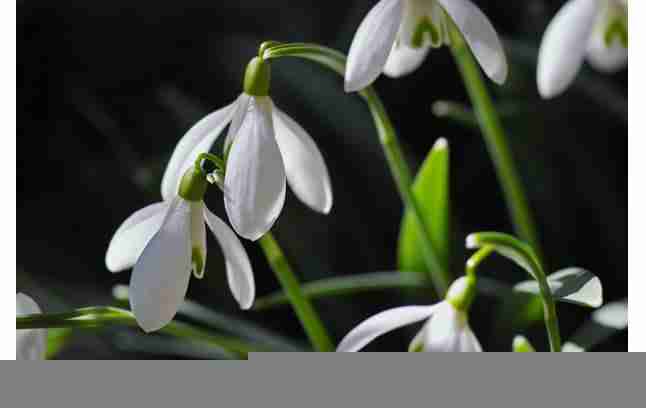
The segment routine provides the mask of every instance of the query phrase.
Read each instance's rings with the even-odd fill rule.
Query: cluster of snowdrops
[[[407,349],[411,351],[483,351],[468,323],[468,311],[478,292],[477,266],[494,252],[510,259],[529,273],[531,280],[517,284],[515,289],[540,295],[550,351],[583,350],[583,346],[574,342],[561,343],[555,303],[560,300],[598,309],[603,304],[600,280],[582,268],[567,268],[548,275],[543,269],[536,231],[506,140],[480,71],[497,84],[503,84],[507,76],[507,62],[501,40],[486,15],[469,0],[380,0],[366,16],[356,33],[347,57],[336,51],[317,44],[264,42],[246,68],[241,95],[235,101],[199,120],[178,142],[162,177],[161,200],[135,212],[118,227],[108,247],[105,262],[112,273],[133,268],[127,296],[132,312],[114,308],[86,308],[67,313],[46,315],[27,294],[17,294],[17,358],[43,359],[48,327],[72,327],[133,319],[146,332],[158,331],[171,323],[184,301],[191,275],[198,279],[204,277],[207,253],[207,229],[213,234],[224,256],[229,289],[242,310],[252,308],[255,298],[254,269],[239,238],[259,242],[315,351],[357,351],[385,332],[420,321],[426,321]],[[406,209],[403,225],[410,237],[407,247],[426,263],[429,284],[443,300],[431,305],[403,306],[381,312],[356,325],[335,347],[310,300],[270,231],[283,209],[287,185],[303,203],[318,213],[329,214],[333,204],[332,185],[323,156],[306,130],[274,104],[270,96],[271,60],[284,57],[303,58],[339,73],[345,80],[345,92],[357,92],[369,106],[391,172]],[[396,78],[418,69],[433,48],[449,47],[462,74],[500,183],[518,237],[496,232],[472,233],[466,238],[467,247],[477,251],[466,261],[465,275],[453,280],[440,241],[447,240],[443,207],[448,182],[442,178],[448,147],[446,140],[438,139],[419,173],[428,172],[437,205],[420,202],[409,168],[402,155],[397,136],[385,108],[371,84],[383,73]],[[538,92],[546,99],[559,95],[571,84],[585,59],[600,71],[611,72],[627,65],[627,4],[625,0],[569,0],[546,28],[538,58],[537,79]],[[625,303],[612,303],[596,311],[593,318],[614,328],[626,327]],[[209,210],[203,199],[210,186],[221,190],[229,224]],[[524,336],[515,337],[512,348],[516,351],[531,351],[535,349]]]

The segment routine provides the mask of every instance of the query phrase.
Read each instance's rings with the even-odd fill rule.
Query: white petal
[[[271,100],[267,97],[254,97],[230,151],[225,176],[225,207],[234,230],[240,235],[251,240],[256,240],[266,233],[272,227],[284,205],[286,184],[284,164],[275,138],[271,110]]]
[[[161,191],[164,200],[168,200],[176,195],[179,184],[184,173],[194,162],[198,154],[204,152],[208,152],[222,131],[231,120],[237,104],[237,101],[210,114],[205,117],[192,126],[180,140],[176,146],[162,178]]]
[[[418,48],[411,48],[402,43],[397,43],[393,46],[383,71],[387,76],[395,78],[409,74],[418,68],[422,63],[426,57],[431,47],[428,45]]]
[[[457,311],[449,302],[443,302],[438,305],[437,309],[427,325],[424,351],[429,352],[458,352],[467,346],[473,347],[472,340],[467,334],[463,339],[463,334],[467,328],[466,315],[462,312]]]
[[[227,149],[233,142],[238,133],[246,115],[250,108],[250,104],[253,98],[245,93],[241,93],[236,104],[236,108],[231,121],[231,125],[229,127],[225,141],[225,149]]]
[[[218,217],[213,214],[204,205],[204,218],[210,229],[218,241],[223,252],[226,264],[227,277],[230,288],[235,298],[242,309],[249,309],[252,305],[255,298],[255,286],[252,268],[246,252],[242,244],[233,231]]]
[[[429,18],[435,23],[438,21],[434,18],[436,15],[437,4],[433,1],[423,0],[405,0],[402,18],[397,37],[398,42],[403,45],[412,46],[412,38],[420,22],[424,21],[424,19]],[[427,46],[430,42],[428,36],[425,36],[423,44]]]
[[[549,24],[543,36],[538,56],[537,77],[537,84],[539,92],[543,98],[551,98],[563,92],[571,83],[580,69],[599,9],[597,0],[571,0],[562,7]]]
[[[188,202],[180,198],[176,198],[171,205],[161,228],[150,241],[145,248],[133,271],[130,283],[130,304],[137,321],[143,330],[147,332],[158,330],[171,321],[184,299],[188,287],[191,265],[190,230],[190,206]]]
[[[459,29],[480,65],[490,79],[499,84],[503,84],[506,80],[508,69],[505,53],[500,40],[494,28],[489,20],[481,10],[469,0],[438,0],[439,3],[445,10]]]
[[[143,250],[155,233],[159,230],[161,226],[169,206],[169,202],[159,202],[143,208],[135,212],[122,223],[113,236],[109,244],[105,259],[105,263],[108,269],[112,272],[118,272],[132,267],[136,262]]]
[[[478,340],[468,324],[467,324],[461,333],[460,338],[460,343],[459,352],[482,352],[482,348]]]
[[[592,316],[592,320],[601,325],[619,330],[627,328],[628,324],[628,313],[626,301],[619,301],[610,303],[595,311]]]
[[[204,208],[205,207],[202,201],[190,203],[191,211],[190,210],[191,226],[191,245],[192,255],[191,263],[193,275],[200,280],[203,277],[205,269],[207,256],[206,231],[203,214]]]
[[[606,73],[613,73],[627,66],[628,60],[628,50],[617,40],[613,41],[609,48],[606,46],[602,30],[596,31],[591,36],[587,51],[587,59],[591,66],[600,71]]]
[[[16,360],[41,360],[45,358],[46,343],[47,333],[46,329],[22,329],[16,331]],[[20,316],[41,313],[41,309],[32,298],[22,293],[16,294],[16,316]]]
[[[576,344],[572,342],[566,342],[562,347],[562,352],[586,352],[583,348]]]
[[[376,338],[388,332],[396,329],[428,318],[434,313],[436,306],[407,306],[386,310],[375,315],[362,322],[345,336],[338,346],[337,351],[342,352],[354,352],[359,350]]]
[[[355,35],[349,51],[345,76],[345,92],[359,91],[372,83],[382,71],[395,40],[402,19],[403,9],[403,0],[381,0],[366,16],[360,25]]]
[[[286,114],[273,106],[274,118],[275,136],[284,162],[286,175],[289,186],[299,199],[314,210],[326,214],[331,210],[333,198],[329,173],[322,155],[314,141],[304,129]]]

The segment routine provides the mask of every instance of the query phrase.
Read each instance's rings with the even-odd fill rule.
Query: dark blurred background
[[[347,52],[356,27],[376,1],[220,1],[186,0],[182,2],[125,1],[64,1],[25,0],[18,3],[18,212],[17,289],[33,296],[48,312],[112,302],[111,289],[116,283],[128,283],[130,272],[113,275],[103,266],[106,247],[117,226],[134,211],[160,199],[159,186],[162,172],[179,137],[202,116],[232,101],[241,91],[242,72],[262,40],[317,42]],[[535,85],[535,56],[542,32],[563,1],[528,0],[523,2],[477,1],[506,41],[511,74],[505,87],[489,86],[502,108],[513,151],[539,225],[549,270],[574,265],[588,268],[602,279],[606,302],[627,297],[627,71],[609,77],[585,68],[567,94],[547,103],[539,99]],[[402,207],[386,164],[367,108],[357,96],[344,94],[340,77],[308,62],[285,59],[274,64],[272,90],[273,101],[310,131],[328,162],[336,200],[328,217],[310,211],[290,193],[274,232],[303,280],[395,269],[397,238]],[[451,177],[455,274],[467,258],[462,244],[467,233],[480,230],[512,231],[492,166],[477,129],[432,115],[431,104],[438,99],[468,103],[461,80],[447,48],[433,51],[419,71],[398,81],[382,77],[375,85],[397,127],[411,165],[417,168],[438,136],[447,138],[451,147]],[[188,297],[217,310],[246,318],[306,342],[301,330],[289,307],[265,312],[239,313],[226,285],[222,259],[211,237],[206,278],[191,281]],[[403,293],[392,290],[315,302],[336,341],[367,316],[386,308],[414,302],[430,303],[436,300],[426,293]],[[115,329],[76,333],[59,358],[154,358],[178,356],[139,348],[137,329]],[[479,296],[470,320],[486,350],[509,351],[513,334],[522,331],[541,349],[547,348],[542,322],[523,328],[500,318],[501,300]],[[258,247],[246,243],[255,271],[259,296],[279,288]],[[502,260],[493,260],[482,266],[481,273],[511,283],[528,278],[521,270]],[[564,339],[587,319],[589,310],[561,303],[559,313]],[[403,351],[417,326],[377,340],[368,350]],[[596,349],[625,351],[627,337],[624,331]],[[220,193],[213,189],[205,199],[213,211],[225,218]]]

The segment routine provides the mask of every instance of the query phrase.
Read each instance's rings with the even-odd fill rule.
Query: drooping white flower
[[[457,298],[462,296],[459,292],[465,290],[464,278],[460,278],[454,282],[446,300],[430,306],[405,306],[387,310],[371,317],[361,323],[346,335],[337,348],[338,352],[356,352],[378,337],[395,329],[424,320],[428,320],[413,340],[409,349],[430,352],[482,352],[481,346],[468,324],[466,309],[461,308],[459,304],[450,300],[453,296]]]
[[[618,32],[614,33],[608,30],[625,28],[627,13],[627,0],[569,0],[552,19],[543,36],[538,56],[537,79],[538,90],[543,98],[552,98],[563,92],[574,80],[585,59],[597,70],[610,73],[618,70],[626,66],[628,57],[627,49]]]
[[[16,331],[16,360],[40,360],[45,359],[46,343],[47,333],[46,329],[21,329]],[[20,316],[41,313],[41,309],[32,298],[22,293],[16,294],[16,316]]]
[[[449,29],[451,24],[455,24],[488,77],[498,84],[504,83],[508,70],[505,54],[498,36],[491,23],[481,10],[469,0],[381,0],[366,16],[357,30],[349,52],[345,78],[345,91],[350,92],[359,91],[372,83],[382,72],[391,77],[398,77],[408,74],[419,67],[431,48],[436,48],[450,43]]]
[[[233,231],[218,217],[209,211],[202,201],[203,191],[199,194],[182,197],[181,193],[165,201],[150,205],[134,213],[123,222],[114,235],[109,245],[105,260],[107,268],[114,273],[134,266],[130,283],[130,304],[139,325],[147,332],[158,330],[173,319],[186,294],[191,271],[197,279],[203,276],[206,263],[206,223],[220,245],[225,259],[228,283],[235,299],[243,309],[251,308],[255,295],[255,287],[251,265],[245,250]]]
[[[326,214],[330,211],[333,199],[329,173],[321,153],[313,140],[305,130],[285,113],[276,107],[267,93],[268,87],[262,93],[246,89],[235,102],[207,116],[190,129],[177,145],[164,175],[162,183],[162,197],[168,197],[177,187],[183,170],[189,168],[200,152],[208,151],[224,128],[229,124],[229,129],[225,143],[225,151],[229,148],[224,184],[225,207],[232,226],[239,235],[251,240],[257,240],[271,228],[282,210],[285,198],[286,182],[298,198],[315,211]]]

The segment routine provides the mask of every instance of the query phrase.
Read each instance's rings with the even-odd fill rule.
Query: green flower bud
[[[534,348],[528,340],[528,339],[523,336],[519,335],[517,335],[513,340],[513,351],[516,352],[520,352],[524,353],[531,352],[535,352]]]
[[[251,60],[247,66],[244,78],[243,88],[245,93],[252,96],[267,96],[269,93],[271,74],[270,63],[258,57],[256,57]]]
[[[184,174],[181,180],[178,192],[179,196],[188,201],[201,201],[205,194],[209,184],[205,174],[202,170],[192,165]]]
[[[455,307],[457,310],[465,312],[468,310],[475,298],[476,292],[476,278],[472,275],[464,276],[454,281],[449,288],[446,295],[445,300]]]

